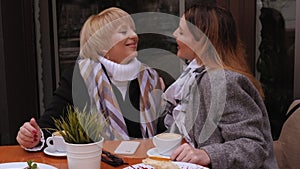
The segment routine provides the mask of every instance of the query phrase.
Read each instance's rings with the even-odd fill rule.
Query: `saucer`
[[[157,148],[151,148],[153,149],[149,149],[147,152],[148,157],[149,156],[153,156],[165,158],[171,158],[168,156],[162,155],[158,153]]]
[[[42,151],[46,154],[52,156],[61,157],[65,157],[66,156],[66,152],[60,152],[51,150],[49,147],[47,147]]]
[[[1,163],[0,165],[0,169],[19,169],[27,167],[29,165],[25,162],[10,162],[6,163]],[[33,162],[37,164],[38,168],[43,169],[57,169],[56,167],[46,164]]]

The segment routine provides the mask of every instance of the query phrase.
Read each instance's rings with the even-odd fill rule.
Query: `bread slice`
[[[151,166],[155,168],[153,169],[180,169],[179,166],[178,166],[170,160],[158,160],[149,158],[145,158],[147,159],[142,160],[143,163],[148,165],[152,165]]]

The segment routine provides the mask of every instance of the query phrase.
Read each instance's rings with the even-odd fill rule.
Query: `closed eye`
[[[126,32],[128,31],[119,31],[119,33],[124,34],[128,33]]]

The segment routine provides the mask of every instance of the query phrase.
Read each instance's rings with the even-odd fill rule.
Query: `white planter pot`
[[[91,169],[100,169],[101,167],[101,157],[103,142],[104,139],[102,137],[101,141],[93,143],[85,144],[72,144],[66,143],[66,150],[67,154],[68,168],[71,169],[84,169],[82,168]]]

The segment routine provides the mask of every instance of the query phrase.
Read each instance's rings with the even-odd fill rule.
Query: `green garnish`
[[[37,169],[37,164],[32,161],[34,160],[29,160],[28,162],[27,160],[28,167],[25,169]]]

